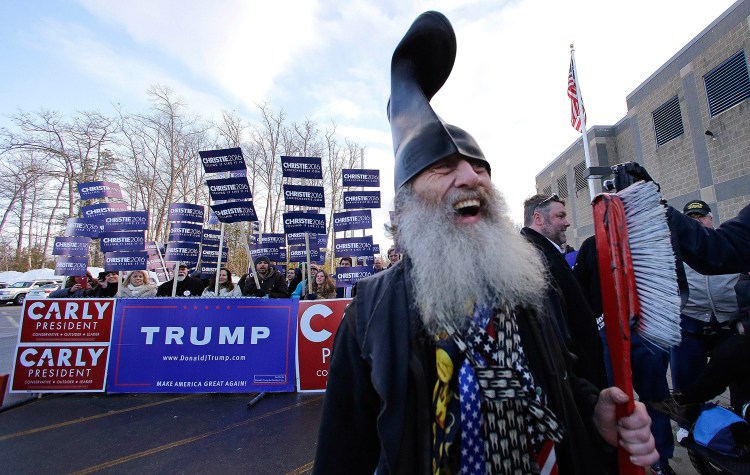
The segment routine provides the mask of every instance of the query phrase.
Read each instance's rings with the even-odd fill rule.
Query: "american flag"
[[[579,103],[577,95],[577,91],[578,87],[575,69],[573,59],[571,58],[568,81],[568,88],[567,90],[568,96],[571,100],[571,124],[577,131],[581,132],[582,125],[585,125],[586,119],[586,114],[581,97],[580,108],[580,115],[579,112]]]

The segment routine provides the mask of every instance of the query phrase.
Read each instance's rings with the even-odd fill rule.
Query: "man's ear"
[[[543,225],[545,221],[543,216],[542,215],[539,211],[534,211],[533,216],[533,224],[539,226]]]

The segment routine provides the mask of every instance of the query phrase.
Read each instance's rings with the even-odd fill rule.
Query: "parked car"
[[[26,295],[26,299],[43,299],[48,297],[50,293],[60,288],[62,286],[58,283],[52,283],[46,284],[40,287],[29,290]]]
[[[36,279],[29,281],[19,281],[12,284],[4,289],[0,289],[0,303],[5,303],[11,301],[17,305],[21,305],[25,299],[29,291],[40,288],[45,285],[51,284],[62,285],[62,281],[57,279]]]

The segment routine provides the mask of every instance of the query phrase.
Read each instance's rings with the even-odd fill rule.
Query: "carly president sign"
[[[297,367],[299,379],[297,388],[299,392],[311,391],[324,391],[326,386],[334,337],[343,318],[346,307],[352,299],[336,299],[334,300],[308,301],[299,301],[299,307]]]
[[[115,299],[45,299],[41,300],[27,300],[24,304],[13,370],[11,392],[100,392],[104,390],[115,303]]]
[[[108,384],[108,392],[125,393],[285,392],[293,391],[295,382],[294,355],[296,345],[297,299],[230,299],[226,298],[193,300],[174,298],[157,299],[125,299],[120,301],[115,318]]]

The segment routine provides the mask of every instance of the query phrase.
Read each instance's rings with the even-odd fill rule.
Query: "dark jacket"
[[[100,285],[95,287],[87,296],[93,298],[111,298],[116,297],[118,289],[118,284],[109,284],[105,287]]]
[[[556,293],[561,304],[564,321],[558,323],[566,328],[569,336],[566,341],[569,350],[577,357],[573,365],[577,374],[589,380],[601,389],[607,387],[606,373],[604,363],[603,349],[596,322],[597,315],[592,312],[585,295],[564,256],[547,238],[530,228],[524,227],[521,231],[522,235],[540,251],[543,256],[552,279],[552,291]]]
[[[269,270],[265,278],[258,274],[258,278],[260,285],[260,289],[256,288],[255,279],[248,275],[245,286],[243,290],[243,295],[261,297],[267,295],[271,298],[289,298],[290,295],[288,291],[285,276],[272,267],[269,267]]]
[[[200,297],[205,287],[202,280],[186,276],[184,281],[177,281],[176,296],[183,297]],[[161,284],[158,288],[156,296],[172,296],[173,280],[170,280]]]
[[[750,205],[746,205],[739,213],[736,218],[724,222],[717,229],[708,229],[695,220],[686,216],[670,206],[667,213],[670,229],[677,237],[684,262],[697,271],[703,274],[718,274],[750,272],[750,215]]]
[[[335,339],[314,468],[315,474],[372,474],[377,469],[378,474],[431,474],[432,394],[437,377],[434,342],[422,331],[420,319],[413,308],[408,276],[410,261],[406,258],[389,270],[359,281],[357,295],[349,306]],[[599,393],[596,388],[566,370],[560,347],[547,317],[530,312],[519,313],[518,323],[523,347],[536,382],[542,387],[551,408],[566,431],[564,440],[556,449],[561,474],[604,474],[600,460],[607,458],[605,444],[594,432],[592,414]]]

